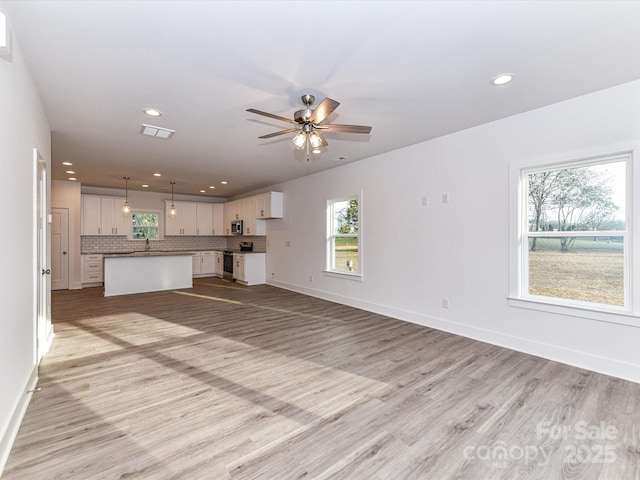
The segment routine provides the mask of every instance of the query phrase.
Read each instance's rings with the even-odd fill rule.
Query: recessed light
[[[73,165],[72,162],[64,161],[66,162],[62,162],[62,165],[67,166],[71,166]]]
[[[221,184],[225,185],[229,183],[226,181],[221,181]]]
[[[491,84],[498,86],[504,85],[512,81],[513,79],[513,74],[509,73],[504,73],[497,76],[491,80]]]
[[[69,177],[68,180],[72,181],[76,181],[78,179],[74,177]]]
[[[160,173],[153,173],[153,176],[158,177],[162,176],[161,175]]]
[[[146,115],[154,117],[158,117],[162,115],[162,112],[156,109],[152,108],[145,108],[143,111]]]
[[[205,191],[207,190],[202,189],[198,192],[203,193],[207,192]]]
[[[144,188],[149,188],[149,185],[147,184],[142,184],[141,187]]]
[[[207,188],[211,189],[215,189],[216,187],[214,186],[210,186]]]
[[[67,170],[65,173],[69,174],[73,174],[72,175],[76,173],[76,172],[71,170]]]

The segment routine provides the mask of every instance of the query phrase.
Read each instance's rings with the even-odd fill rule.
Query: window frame
[[[349,279],[361,281],[363,277],[362,232],[362,220],[363,216],[362,205],[362,191],[356,194],[342,195],[326,199],[326,244],[325,267],[324,274],[331,277]],[[336,203],[354,200],[358,201],[358,228],[356,234],[335,234],[334,222],[335,218],[334,209]],[[335,238],[357,238],[358,248],[358,271],[353,271],[339,270],[335,268]]]
[[[128,223],[128,233],[127,231],[128,240],[145,242],[146,239],[133,237],[133,225],[132,220],[134,214],[154,214],[158,216],[158,238],[149,238],[149,241],[158,241],[164,239],[162,217],[163,219],[162,211],[154,209],[141,209],[132,209],[131,213],[128,218],[127,225]]]
[[[510,306],[631,325],[638,326],[640,296],[634,296],[634,278],[638,278],[639,265],[633,261],[634,253],[639,251],[640,234],[637,223],[633,221],[634,203],[636,196],[633,191],[639,187],[637,174],[633,168],[634,154],[640,145],[634,144],[571,156],[564,155],[528,162],[524,160],[513,162],[510,166],[510,266],[508,302]],[[604,231],[594,232],[590,231],[528,232],[528,186],[527,175],[530,173],[611,163],[625,160],[625,231]],[[624,257],[623,261],[624,275],[624,306],[528,294],[529,256],[529,239],[535,237],[561,237],[565,236],[615,236],[624,238]]]

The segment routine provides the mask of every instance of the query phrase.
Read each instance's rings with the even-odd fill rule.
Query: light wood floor
[[[604,479],[640,479],[640,385],[267,286],[244,287],[218,279],[202,279],[190,290],[104,298],[99,288],[53,292],[53,317],[56,335],[51,351],[41,364],[39,392],[34,394],[2,479],[299,479]]]

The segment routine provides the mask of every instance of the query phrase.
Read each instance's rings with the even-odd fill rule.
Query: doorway
[[[50,226],[51,242],[51,289],[56,290],[69,289],[69,210],[66,208],[51,208],[51,222]]]

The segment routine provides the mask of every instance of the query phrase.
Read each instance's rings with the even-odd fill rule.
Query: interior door
[[[69,210],[65,208],[51,208],[51,222],[50,226],[51,240],[51,286],[52,290],[69,289]]]

